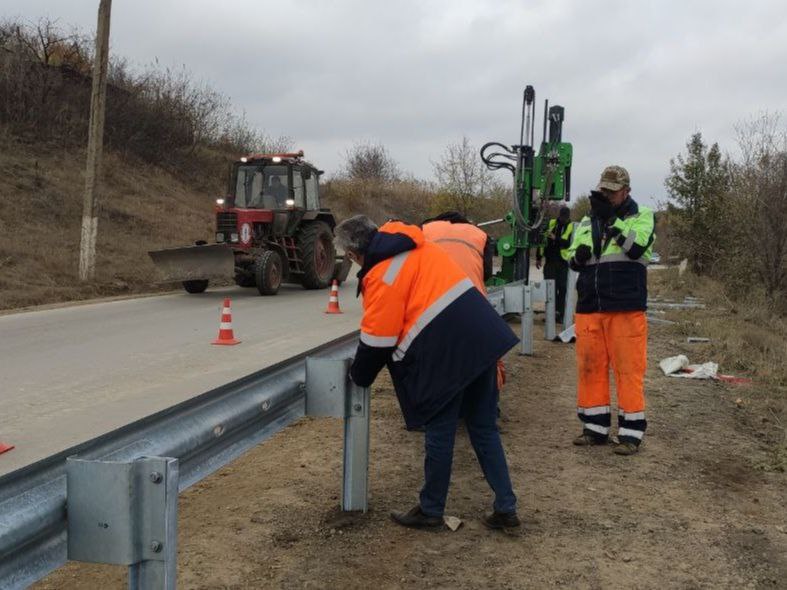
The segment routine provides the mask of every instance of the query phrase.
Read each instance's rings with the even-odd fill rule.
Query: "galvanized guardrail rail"
[[[345,359],[353,356],[357,340],[357,331],[329,343],[196,397],[8,474],[0,478],[0,589],[24,588],[67,562],[67,464],[68,457],[113,462],[128,462],[144,457],[170,457],[178,459],[179,477],[178,490],[182,491],[306,414],[306,357]]]
[[[72,559],[130,565],[129,588],[174,588],[178,494],[305,415],[345,417],[342,509],[366,511],[369,431],[369,391],[346,383],[347,360],[354,354],[359,332],[353,332],[321,346],[0,477],[0,590],[25,588]],[[491,291],[488,298],[500,315],[517,314],[522,318],[523,354],[532,354],[533,300],[546,301],[546,339],[554,339],[554,283],[548,280],[540,284],[513,284]]]

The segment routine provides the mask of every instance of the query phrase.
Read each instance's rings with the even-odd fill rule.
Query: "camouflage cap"
[[[617,191],[625,187],[630,186],[630,178],[626,169],[620,166],[608,166],[603,171],[596,190],[606,189],[612,191]]]

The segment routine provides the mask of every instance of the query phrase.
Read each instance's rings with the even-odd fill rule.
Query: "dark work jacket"
[[[619,208],[611,225],[606,225],[591,214],[580,223],[571,246],[571,267],[578,272],[576,313],[584,313],[626,311],[644,311],[647,307],[647,266],[655,237],[653,212],[648,208],[639,205],[629,197]],[[593,257],[584,264],[579,264],[575,258],[576,249],[584,245],[589,246]],[[617,228],[618,234],[611,238],[610,231]]]
[[[373,238],[364,258],[364,265],[359,274],[359,289],[372,288],[368,281],[377,279],[381,272],[372,272],[375,266],[407,250],[425,249],[417,256],[409,256],[401,272],[402,285],[412,285],[411,290],[403,290],[405,308],[411,308],[406,298],[419,289],[428,289],[430,273],[449,268],[454,269],[470,286],[433,317],[403,349],[402,345],[407,335],[401,333],[396,346],[384,346],[385,342],[375,342],[374,336],[366,336],[371,345],[364,343],[364,328],[349,375],[356,384],[366,387],[371,386],[382,367],[388,366],[406,424],[410,428],[423,426],[461,391],[476,379],[517,343],[518,339],[486,299],[440,247],[424,241],[421,230],[414,226],[405,226],[406,233],[391,232],[387,223]]]

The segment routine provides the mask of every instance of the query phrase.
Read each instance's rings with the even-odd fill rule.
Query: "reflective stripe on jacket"
[[[569,261],[570,257],[569,249],[571,244],[574,227],[574,223],[570,222],[562,228],[561,235],[549,240],[548,235],[554,231],[558,224],[558,219],[551,219],[548,224],[545,237],[545,244],[539,247],[537,253],[538,258],[544,257],[545,251],[548,258],[551,250],[558,247],[560,256],[565,262]]]
[[[370,386],[379,372],[387,363],[406,423],[410,428],[422,425],[438,412],[461,390],[492,366],[517,342],[517,338],[467,276],[439,245],[426,241],[419,227],[389,221],[378,230],[364,256],[364,267],[359,274],[364,308],[359,346],[351,370],[352,380],[362,386]]]
[[[424,224],[422,230],[426,240],[438,244],[460,267],[482,293],[486,294],[486,288],[484,284],[484,257],[488,237],[486,232],[471,224],[465,223],[452,223],[448,221],[435,221]]]
[[[609,311],[628,311],[645,310],[647,305],[647,268],[655,238],[655,224],[652,210],[639,205],[629,197],[621,206],[612,224],[606,227],[595,217],[584,217],[576,231],[569,250],[571,267],[579,273],[577,284],[577,313],[587,313]],[[592,253],[591,259],[584,264],[579,264],[575,257],[577,249],[583,245],[589,246]],[[618,233],[613,237],[612,232]]]

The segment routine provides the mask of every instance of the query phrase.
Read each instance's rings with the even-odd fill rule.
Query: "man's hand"
[[[583,244],[576,249],[574,257],[577,263],[582,264],[587,263],[590,259],[592,255],[592,251],[588,245]]]
[[[622,233],[620,229],[618,227],[612,226],[608,226],[605,231],[606,235],[609,239],[613,239],[615,238]]]
[[[541,269],[542,262],[541,258],[537,258],[536,261],[535,265],[536,269]]]
[[[612,205],[604,194],[598,191],[592,191],[589,198],[592,215],[604,222],[608,222],[615,214],[614,206]]]

